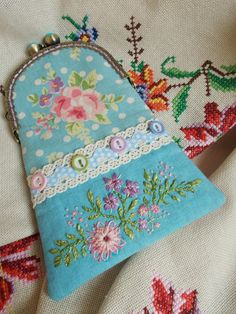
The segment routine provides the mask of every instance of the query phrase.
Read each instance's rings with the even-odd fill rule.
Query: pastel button
[[[37,190],[39,191],[43,190],[46,185],[47,181],[46,177],[44,176],[42,172],[38,172],[33,175],[32,174],[31,181],[31,187],[33,190]]]
[[[110,144],[111,149],[115,152],[119,153],[124,152],[127,146],[126,140],[122,137],[120,136],[116,136],[112,138]]]
[[[161,122],[157,121],[153,121],[149,122],[149,127],[150,131],[154,134],[158,134],[156,135],[164,133],[165,127],[164,129],[164,125]]]
[[[80,172],[86,170],[88,166],[88,161],[87,157],[81,154],[79,154],[74,156],[73,156],[71,161],[71,165],[73,169]]]

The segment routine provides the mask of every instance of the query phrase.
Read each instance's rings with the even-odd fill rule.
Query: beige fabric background
[[[188,70],[193,70],[199,67],[206,59],[210,59],[218,67],[222,64],[234,64],[236,53],[235,38],[236,26],[235,22],[236,10],[235,0],[213,0],[209,1],[201,0],[138,0],[121,0],[117,1],[99,0],[95,2],[91,0],[43,0],[39,1],[35,0],[0,0],[0,58],[1,62],[0,75],[0,82],[5,83],[17,66],[26,59],[25,48],[32,41],[40,41],[45,34],[50,31],[58,33],[63,40],[64,36],[74,30],[72,25],[61,19],[61,15],[69,15],[79,22],[85,14],[89,15],[91,26],[95,26],[101,34],[96,42],[112,53],[115,58],[124,60],[124,67],[128,71],[131,58],[127,53],[131,46],[126,40],[129,35],[124,26],[133,14],[142,25],[139,31],[143,38],[141,45],[144,49],[141,59],[150,64],[154,70],[157,79],[164,76],[160,73],[160,65],[166,57],[176,55],[178,67]],[[0,190],[1,199],[0,208],[1,215],[0,228],[0,246],[35,233],[37,229],[30,203],[28,190],[25,181],[19,146],[13,141],[5,120],[3,106],[0,106]],[[170,112],[166,112],[158,114],[164,121],[169,131],[176,136],[180,135],[179,127],[194,122],[202,122],[204,117],[203,107],[206,101],[217,101],[221,109],[232,104],[236,95],[232,93],[213,93],[211,97],[206,100],[204,82],[199,81],[191,94],[189,108],[182,116],[180,125],[176,124]]]
[[[203,62],[209,59],[218,67],[223,64],[229,65],[235,63],[236,49],[235,41],[236,25],[236,0],[128,0],[99,0],[95,1],[89,0],[0,0],[0,83],[5,84],[10,75],[20,63],[26,59],[25,49],[28,43],[34,40],[39,42],[44,34],[50,31],[58,33],[62,38],[75,29],[68,22],[61,20],[61,16],[67,14],[79,22],[85,14],[89,15],[90,25],[96,27],[100,34],[97,43],[112,53],[115,58],[124,60],[124,67],[128,71],[131,58],[127,52],[131,47],[126,40],[129,34],[124,28],[132,14],[142,25],[140,33],[143,37],[141,46],[145,49],[141,58],[151,65],[155,72],[156,80],[163,76],[160,72],[160,65],[167,56],[176,56],[178,66],[187,70],[193,70],[200,67]],[[16,301],[12,312],[22,314],[33,314],[37,310],[37,314],[60,313],[96,314],[103,303],[99,313],[123,314],[130,310],[141,310],[148,302],[148,291],[154,271],[173,281],[176,287],[198,289],[201,313],[214,314],[225,313],[234,314],[236,309],[235,283],[236,263],[235,214],[233,188],[235,184],[235,152],[225,162],[212,178],[229,198],[226,206],[207,217],[163,240],[147,250],[130,258],[119,274],[123,264],[116,266],[77,291],[66,300],[58,303],[49,300],[46,293],[45,278],[38,305],[31,305],[28,298],[39,295],[36,287],[21,289],[21,285],[17,286]],[[35,233],[37,229],[24,176],[24,172],[19,147],[12,138],[5,120],[3,106],[0,106],[0,193],[1,197],[0,208],[1,215],[0,226],[0,246]],[[188,110],[183,114],[179,126],[175,123],[172,116],[167,112],[159,114],[171,133],[180,136],[179,127],[203,121],[204,117],[203,106],[208,101],[217,101],[221,110],[235,101],[235,94],[214,92],[210,98],[205,97],[204,81],[199,81],[191,95]],[[235,144],[235,135],[233,131],[218,143],[205,152],[195,161],[209,176],[230,152]],[[40,287],[41,283],[38,281],[34,283]]]

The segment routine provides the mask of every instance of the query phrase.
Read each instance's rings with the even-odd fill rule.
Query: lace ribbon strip
[[[80,184],[87,182],[87,181],[118,167],[138,158],[148,153],[172,142],[172,138],[165,132],[161,135],[153,134],[148,128],[148,123],[151,121],[147,121],[127,129],[114,135],[110,135],[105,138],[83,148],[78,149],[74,152],[66,155],[62,158],[55,161],[54,163],[45,165],[42,169],[38,169],[31,175],[27,177],[28,182],[31,189],[32,202],[34,207],[38,204],[42,203],[46,198],[50,198],[54,196],[58,193],[64,193],[68,188],[73,188]],[[111,149],[110,144],[111,140],[116,136],[123,137],[126,142],[126,150],[122,153],[118,153]],[[83,172],[79,172],[73,168],[72,160],[76,155],[85,156],[88,161],[88,166]],[[40,191],[32,188],[32,181],[36,174],[39,174],[44,177],[46,184]]]

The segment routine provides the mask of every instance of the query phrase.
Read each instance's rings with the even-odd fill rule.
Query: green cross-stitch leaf
[[[184,112],[187,107],[187,100],[189,93],[189,91],[191,87],[187,85],[188,86],[184,86],[173,99],[172,101],[173,105],[172,107],[173,115],[175,119],[176,122],[180,121],[179,120],[180,115]]]
[[[179,78],[177,79],[184,78],[189,78],[193,77],[198,74],[199,74],[201,70],[199,69],[198,69],[195,71],[183,71],[177,68],[178,67],[174,67],[166,68],[167,64],[172,63],[174,64],[176,60],[177,59],[173,56],[171,57],[169,57],[166,59],[164,61],[161,65],[161,72],[165,75],[171,78]]]
[[[209,81],[212,87],[213,88],[218,91],[227,92],[236,91],[236,77],[231,78],[233,77],[228,78],[224,77],[220,77],[212,72],[210,71],[209,70],[208,75]]]
[[[82,81],[82,77],[80,76],[78,72],[74,71],[73,70],[69,77],[68,81],[68,85],[72,87],[75,86],[80,86],[80,85]]]
[[[224,69],[226,72],[234,74],[236,73],[236,64],[232,65],[228,65],[230,66],[222,65],[221,68]]]

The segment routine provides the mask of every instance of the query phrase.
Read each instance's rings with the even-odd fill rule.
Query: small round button
[[[73,169],[80,172],[86,170],[88,166],[88,161],[87,157],[86,157],[83,155],[78,154],[78,155],[73,156],[71,161],[71,165]]]
[[[154,134],[160,134],[164,133],[164,126],[161,122],[157,121],[153,121],[149,122],[149,127],[150,131]]]
[[[115,152],[119,153],[124,152],[127,146],[126,140],[122,137],[120,136],[116,136],[112,138],[110,144],[111,149]]]
[[[32,174],[31,181],[31,188],[34,190],[42,191],[46,185],[47,181],[46,177],[44,176],[42,172],[38,172],[33,175]]]

